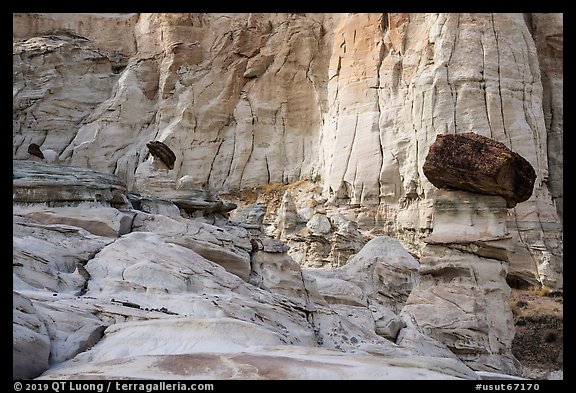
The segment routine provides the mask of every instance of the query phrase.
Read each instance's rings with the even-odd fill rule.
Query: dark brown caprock
[[[170,169],[174,169],[174,164],[176,157],[174,153],[168,146],[161,142],[157,141],[151,141],[146,145],[153,156],[159,159]]]
[[[41,150],[40,149],[39,145],[33,143],[29,145],[28,149],[28,153],[32,155],[40,158],[43,159],[45,158]]]
[[[460,134],[440,134],[430,148],[423,166],[423,173],[433,185],[439,188],[450,188],[490,195],[500,195],[506,199],[508,208],[512,208],[518,203],[525,201],[532,195],[536,174],[530,163],[520,155],[512,151],[502,143],[471,132]]]

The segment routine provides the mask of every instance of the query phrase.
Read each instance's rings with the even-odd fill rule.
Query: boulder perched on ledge
[[[521,156],[507,148],[504,144],[472,132],[455,135],[451,134],[438,135],[436,141],[431,145],[423,167],[424,174],[433,185],[439,188],[450,188],[490,195],[499,195],[505,198],[509,209],[518,203],[528,200],[532,194],[536,175],[535,171],[529,162]]]
[[[162,161],[170,170],[174,169],[174,164],[176,157],[174,153],[168,146],[163,143],[159,141],[152,141],[146,144],[146,145],[152,155]]]

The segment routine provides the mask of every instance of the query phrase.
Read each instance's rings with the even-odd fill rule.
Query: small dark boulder
[[[28,149],[28,153],[32,155],[40,158],[43,159],[45,158],[44,155],[40,149],[39,145],[33,143],[29,145]]]
[[[168,146],[161,142],[157,141],[151,141],[146,145],[153,156],[159,159],[171,170],[174,168],[174,164],[176,157],[174,153]]]
[[[489,195],[500,195],[506,199],[508,208],[512,208],[518,203],[528,200],[532,194],[536,175],[535,170],[528,161],[499,142],[472,132],[460,134],[439,134],[430,148],[423,166],[423,173],[433,185],[439,188],[449,188]]]

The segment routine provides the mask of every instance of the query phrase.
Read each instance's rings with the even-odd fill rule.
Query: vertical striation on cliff
[[[327,202],[354,213],[360,231],[377,230],[400,239],[411,251],[420,255],[424,246],[422,239],[432,231],[433,186],[424,176],[421,169],[429,147],[440,134],[459,134],[471,130],[500,142],[526,159],[537,171],[533,197],[508,212],[507,225],[516,245],[510,261],[510,273],[531,284],[562,288],[562,118],[562,14],[359,14],[202,14],[74,15],[67,22],[56,14],[14,14],[14,106],[13,150],[16,159],[28,159],[27,147],[32,143],[56,151],[65,164],[84,166],[116,174],[125,180],[129,188],[154,188],[154,182],[161,181],[160,187],[176,187],[181,182],[216,193],[239,190],[268,183],[288,183],[307,178],[318,183]],[[164,174],[150,166],[146,143],[153,140],[165,143],[175,152],[174,170]],[[115,26],[122,34],[112,40],[103,25]]]

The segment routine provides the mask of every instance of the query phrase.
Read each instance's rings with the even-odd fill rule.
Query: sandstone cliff
[[[563,122],[562,83],[563,30],[561,14],[94,14],[14,14],[13,156],[17,159],[29,159],[28,146],[33,143],[56,152],[61,163],[92,168],[120,176],[131,190],[158,194],[169,188],[204,189],[213,193],[232,192],[269,183],[289,183],[308,178],[318,186],[316,199],[325,201],[329,223],[342,232],[336,213],[357,224],[364,237],[349,248],[353,254],[375,233],[396,236],[415,255],[423,255],[424,239],[434,228],[434,188],[421,171],[428,149],[438,134],[473,132],[495,139],[521,155],[535,168],[537,177],[532,198],[508,211],[507,228],[513,239],[509,274],[524,283],[562,289],[562,144]],[[176,158],[173,171],[158,166],[145,147],[150,140],[162,141],[174,151]],[[305,249],[298,259],[301,264],[322,264],[328,252]],[[319,228],[324,219],[312,213],[310,227]]]

